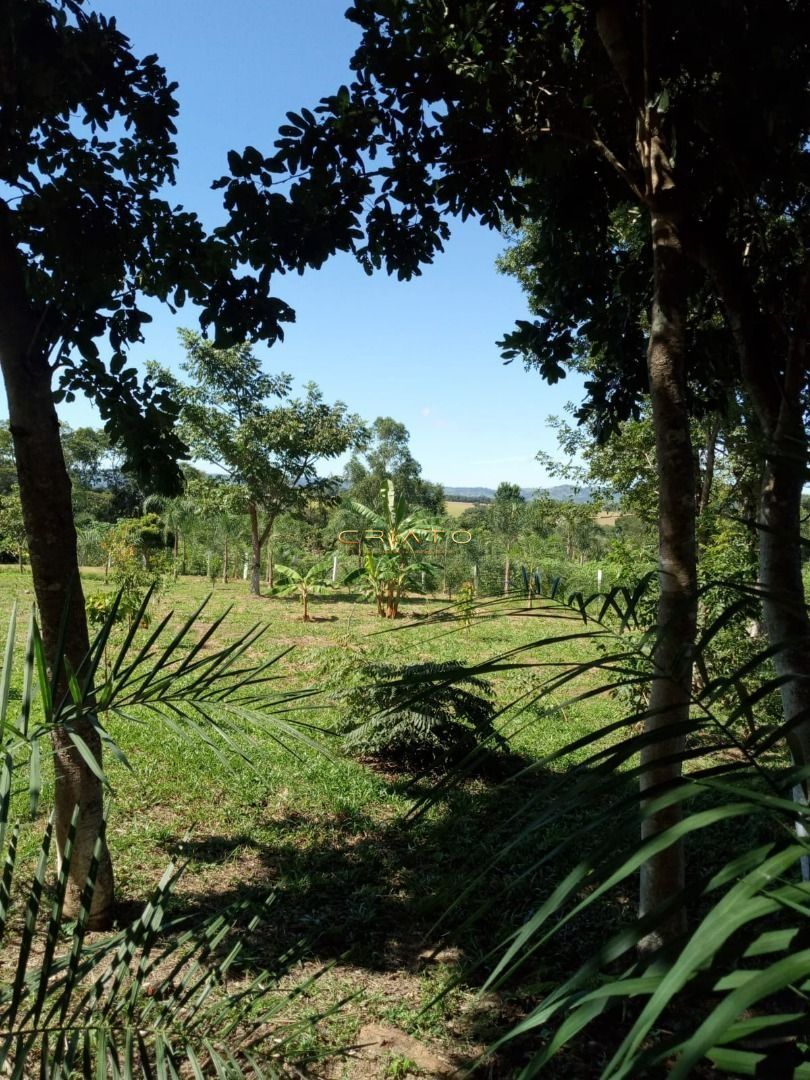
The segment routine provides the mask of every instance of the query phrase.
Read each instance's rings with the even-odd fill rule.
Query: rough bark
[[[670,219],[652,213],[654,292],[648,353],[648,366],[659,488],[659,573],[660,593],[657,620],[659,631],[654,657],[654,676],[649,699],[645,731],[665,733],[642,751],[641,794],[675,783],[681,775],[680,763],[665,760],[683,750],[683,735],[666,736],[666,730],[689,719],[692,667],[692,653],[696,624],[696,602],[695,491],[692,447],[685,391],[683,340],[686,305],[680,244],[676,225]],[[677,893],[684,886],[685,866],[682,844],[674,844],[645,863],[641,872],[639,909],[642,916]],[[650,837],[677,824],[681,816],[680,805],[673,805],[644,819],[642,837]],[[643,944],[648,948],[685,929],[685,911],[681,907],[671,917],[669,923]]]
[[[784,399],[780,411],[780,418],[769,438],[761,491],[759,527],[759,573],[763,599],[763,615],[769,645],[780,647],[772,659],[777,675],[785,680],[780,688],[784,721],[791,726],[786,738],[794,760],[799,765],[810,765],[810,622],[804,600],[802,573],[801,520],[801,495],[806,472],[807,443],[799,403]]]
[[[78,562],[77,538],[73,520],[71,485],[62,451],[57,414],[53,402],[50,367],[42,349],[26,295],[18,256],[5,229],[0,226],[0,360],[5,384],[27,542],[45,653],[49,666],[55,663],[62,617],[68,604],[64,654],[75,670],[87,653],[89,641]],[[103,784],[86,764],[63,728],[56,728],[53,735],[55,770],[55,831],[60,865],[74,808],[80,807],[65,904],[65,915],[73,918],[77,913],[92,853],[103,823]],[[113,899],[113,876],[109,850],[103,845],[90,922],[96,929],[110,924]],[[89,720],[76,721],[73,729],[86,742],[97,761],[101,763],[101,742]]]

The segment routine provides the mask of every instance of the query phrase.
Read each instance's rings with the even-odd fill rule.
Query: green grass
[[[370,1019],[390,1023],[466,1055],[483,1047],[496,1031],[499,1010],[513,1018],[523,992],[502,996],[495,1011],[475,1001],[474,990],[487,965],[439,1004],[433,1001],[442,983],[484,957],[537,906],[566,868],[563,860],[550,875],[524,874],[540,844],[556,839],[549,833],[488,876],[443,924],[436,922],[522,820],[550,777],[542,770],[504,788],[490,776],[476,776],[442,794],[430,811],[411,824],[404,818],[416,798],[436,784],[436,776],[411,781],[341,757],[337,740],[323,736],[324,754],[297,746],[294,754],[268,739],[250,744],[249,763],[225,749],[224,760],[202,743],[172,733],[151,716],[139,722],[112,720],[108,729],[132,762],[132,772],[107,759],[111,786],[109,826],[121,922],[133,917],[170,858],[181,854],[189,863],[173,903],[178,913],[217,911],[230,901],[276,893],[266,927],[246,943],[246,967],[267,965],[303,937],[312,968],[335,961],[336,965],[312,993],[318,1005],[361,991],[342,1011],[321,1026],[320,1040],[346,1046]],[[242,582],[216,586],[199,626],[205,626],[229,604],[233,608],[218,637],[224,642],[261,620],[268,631],[253,651],[255,660],[287,651],[275,667],[283,689],[323,688],[329,656],[361,644],[392,662],[456,660],[478,661],[539,639],[577,631],[581,624],[526,611],[476,622],[470,629],[423,619],[443,603],[417,597],[403,604],[404,617],[392,627],[376,617],[370,605],[343,594],[312,601],[313,623],[302,623],[296,599],[251,598]],[[541,722],[530,714],[522,718],[511,747],[526,762],[622,715],[618,701],[602,695]],[[183,577],[156,602],[156,614],[172,609],[180,622],[212,589],[204,580]],[[34,601],[30,576],[5,567],[0,572],[0,616],[6,619],[15,598],[22,612]],[[520,669],[494,676],[498,701],[504,705],[525,690],[533,675]],[[568,942],[539,981],[568,969],[591,945],[588,935]],[[335,717],[328,692],[307,702],[300,719],[330,729]],[[47,769],[40,814],[24,831],[23,851],[31,855],[52,797],[52,772]],[[542,653],[546,663],[584,659],[592,645],[578,642],[557,644]],[[105,590],[102,573],[90,569],[83,574],[86,594]],[[434,964],[426,954],[452,943],[451,961]],[[467,926],[464,921],[485,900],[490,906],[484,917]],[[601,910],[605,920],[620,916],[620,907]],[[22,649],[27,619],[20,618],[18,645]]]

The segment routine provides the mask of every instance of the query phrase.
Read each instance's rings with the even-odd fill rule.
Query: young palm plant
[[[90,715],[119,760],[126,758],[101,725],[101,717],[113,713],[141,720],[143,709],[219,750],[218,739],[240,753],[237,734],[259,729],[267,736],[270,717],[292,707],[292,695],[265,695],[273,661],[249,662],[246,656],[262,631],[256,626],[230,645],[211,651],[210,640],[223,615],[193,643],[190,634],[199,611],[167,639],[155,630],[138,646],[134,629],[125,637],[105,678],[99,675],[99,660],[113,624],[109,619],[80,669],[70,673],[67,699],[59,701],[47,669],[36,620],[31,616],[21,673],[14,673],[16,613],[11,614],[0,676],[0,856],[5,860],[0,885],[0,938],[5,962],[0,980],[0,1073],[11,1078],[92,1076],[102,1078],[205,1076],[284,1076],[284,1059],[299,1051],[303,1035],[318,1021],[290,1004],[308,990],[305,983],[286,990],[279,984],[298,960],[299,951],[279,958],[275,972],[246,973],[241,953],[269,904],[238,904],[209,918],[171,917],[168,903],[184,866],[170,864],[138,918],[118,933],[88,939],[103,836],[99,835],[83,874],[78,906],[68,913],[67,903],[76,872],[78,809],[74,811],[59,857],[55,889],[47,887],[48,863],[56,838],[53,814],[46,825],[29,885],[16,885],[20,825],[12,814],[25,790],[14,792],[14,772],[27,762],[28,809],[36,811],[41,791],[41,743],[53,724],[63,725],[89,764],[96,760],[70,725],[76,718]],[[306,735],[283,716],[276,716],[278,734]],[[19,712],[12,705],[12,683],[22,682]]]

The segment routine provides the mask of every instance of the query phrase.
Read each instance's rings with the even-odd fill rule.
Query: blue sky
[[[583,395],[580,382],[570,377],[552,388],[517,364],[503,366],[495,342],[527,309],[518,285],[496,272],[493,262],[504,246],[503,238],[470,221],[456,224],[446,252],[414,282],[400,283],[381,274],[369,279],[350,257],[337,257],[321,271],[276,279],[276,292],[296,309],[297,323],[288,328],[285,342],[272,348],[256,347],[269,369],[291,371],[298,384],[315,379],[329,400],[339,398],[367,419],[389,414],[405,424],[411,433],[411,447],[427,478],[449,485],[495,485],[503,479],[533,488],[548,480],[534,456],[539,449],[554,451],[554,441],[544,419]],[[220,193],[209,190],[211,180],[226,172],[226,152],[250,144],[269,149],[286,111],[309,106],[350,78],[348,64],[358,31],[343,18],[347,0],[102,0],[94,6],[118,18],[119,28],[131,38],[136,53],[156,52],[179,89],[178,147],[181,161],[175,201],[198,212],[210,227],[222,220]],[[152,357],[174,369],[181,359],[176,327],[196,325],[193,309],[186,307],[175,316],[155,305],[144,343],[132,351],[137,363]],[[62,418],[74,425],[99,422],[88,402],[61,407]]]

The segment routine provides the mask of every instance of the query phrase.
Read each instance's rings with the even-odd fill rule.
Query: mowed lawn
[[[409,598],[402,605],[403,617],[392,625],[377,618],[371,605],[346,593],[312,599],[312,622],[303,623],[297,599],[251,598],[243,581],[212,585],[200,578],[180,578],[154,604],[155,617],[171,610],[178,625],[211,593],[195,632],[201,634],[226,607],[232,607],[215,640],[223,645],[259,622],[268,628],[248,657],[256,661],[279,655],[268,691],[316,690],[283,719],[305,721],[322,750],[282,737],[269,717],[266,733],[242,740],[242,757],[220,740],[217,753],[192,732],[178,734],[152,715],[101,718],[131,764],[131,771],[106,755],[110,784],[109,841],[114,861],[121,924],[136,916],[170,859],[189,861],[172,903],[177,913],[215,912],[235,901],[276,895],[260,931],[251,941],[247,964],[268,967],[287,949],[304,940],[303,975],[334,961],[307,997],[318,1008],[351,994],[354,998],[319,1026],[315,1042],[338,1047],[353,1044],[368,1023],[386,1024],[411,1033],[433,1051],[457,1062],[479,1052],[525,1003],[522,991],[480,999],[475,991],[489,961],[438,1004],[429,1005],[443,982],[483,958],[536,908],[578,854],[574,851],[549,868],[534,872],[533,863],[555,836],[536,835],[497,867],[487,870],[496,852],[527,823],[543,799],[543,788],[571,762],[567,759],[514,778],[522,767],[621,715],[621,704],[609,694],[591,698],[544,718],[537,707],[503,717],[513,753],[496,759],[489,769],[439,793],[432,808],[412,821],[406,817],[416,800],[439,785],[439,774],[417,777],[345,758],[332,730],[338,718],[336,688],[329,668],[362,651],[394,663],[448,660],[478,662],[548,638],[582,635],[582,623],[560,611],[528,611],[519,600],[507,610],[485,607],[472,626],[427,618],[446,608],[442,599]],[[525,696],[551,671],[528,666],[541,661],[557,665],[593,654],[595,645],[579,636],[516,656],[520,666],[492,678],[499,706]],[[0,573],[0,611],[5,621],[16,599],[18,607],[18,655],[21,659],[33,593],[30,575],[5,566]],[[336,1057],[317,1075],[354,1077],[394,1075],[391,1060],[367,1059]],[[46,765],[39,819],[24,826],[22,851],[31,860],[52,800],[52,772]],[[571,956],[556,955],[551,968],[567,969],[590,944],[586,939],[570,939]],[[99,570],[86,570],[82,576],[87,595],[108,589]],[[509,1075],[514,1063],[504,1059],[492,1075]],[[12,686],[12,707],[20,692],[19,668]],[[27,803],[22,792],[14,806],[25,818]],[[485,900],[490,908],[469,922]]]

